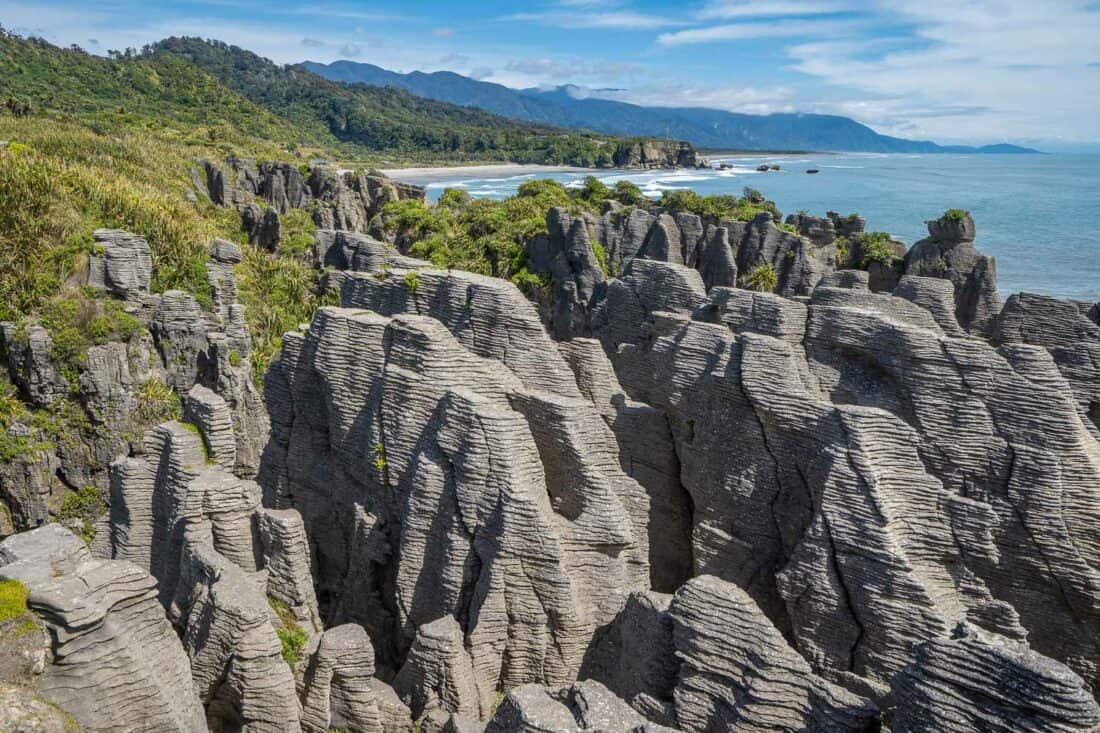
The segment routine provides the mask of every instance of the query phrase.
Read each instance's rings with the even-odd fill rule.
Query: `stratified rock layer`
[[[70,714],[87,731],[152,730],[183,733],[202,733],[207,730],[200,702],[195,692],[187,656],[157,600],[156,580],[131,562],[93,559],[81,540],[56,524],[13,536],[0,544],[0,579],[20,580],[29,591],[28,605],[49,631],[50,647],[49,660],[34,685],[38,695]]]
[[[951,637],[925,642],[917,651],[915,661],[898,674],[893,683],[893,696],[896,709],[891,728],[895,733],[989,731],[1094,731],[1100,728],[1100,709],[1084,681],[1064,666],[1032,651],[1026,645],[989,634],[972,627],[960,627]]]

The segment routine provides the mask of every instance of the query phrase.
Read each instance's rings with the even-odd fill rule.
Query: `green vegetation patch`
[[[870,232],[862,235],[859,240],[860,261],[859,265],[861,269],[868,269],[872,263],[876,262],[890,267],[896,258],[895,251],[895,246],[889,234],[885,232]]]
[[[269,596],[268,603],[276,615],[279,621],[279,625],[275,630],[281,644],[283,660],[294,669],[302,658],[308,638],[306,631],[302,629],[290,608],[283,602]]]
[[[763,212],[769,212],[777,221],[780,213],[774,203],[766,200],[760,192],[746,188],[741,197],[728,194],[719,194],[703,196],[691,190],[667,190],[662,192],[662,196],[658,203],[667,210],[684,210],[721,220],[731,220],[750,221]]]
[[[28,613],[27,601],[29,593],[28,589],[22,582],[12,579],[0,579],[0,623],[22,617]]]
[[[95,538],[95,523],[98,518],[107,511],[108,505],[102,490],[95,486],[89,485],[67,494],[64,498],[57,516],[62,521],[76,521],[81,523],[81,536],[90,547]]]
[[[947,210],[943,213],[942,218],[951,221],[962,221],[970,214],[967,210],[956,208],[952,208]]]
[[[152,377],[140,386],[137,392],[138,405],[136,410],[137,418],[147,424],[157,424],[168,421],[181,419],[182,407],[180,395],[161,379],[157,377]]]
[[[84,369],[89,349],[93,346],[105,344],[112,341],[128,341],[143,329],[143,324],[134,316],[126,312],[120,301],[80,289],[69,290],[43,303],[37,313],[37,320],[50,334],[52,341],[50,356],[72,388],[76,389],[80,374]],[[20,324],[25,328],[25,320]]]
[[[771,264],[765,263],[756,266],[746,275],[743,282],[745,287],[750,290],[761,292],[774,292],[778,284],[778,275],[774,267]]]

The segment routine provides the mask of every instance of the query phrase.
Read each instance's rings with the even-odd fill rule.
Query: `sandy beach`
[[[381,169],[384,174],[396,180],[413,183],[425,180],[466,176],[481,178],[493,176],[511,176],[532,173],[575,172],[589,169],[566,166],[551,166],[531,164],[491,164],[485,165],[426,167],[386,169]]]

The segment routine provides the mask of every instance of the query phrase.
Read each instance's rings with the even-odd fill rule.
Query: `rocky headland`
[[[134,233],[102,229],[82,281],[112,326],[73,369],[46,318],[33,316],[0,327],[6,369],[23,410],[73,403],[75,432],[28,417],[9,428],[0,486],[0,728],[21,730],[244,732],[763,731],[1091,731],[1100,723],[1100,306],[1023,293],[999,300],[994,259],[979,252],[971,215],[950,209],[911,247],[869,231],[858,216],[781,214],[763,201],[747,219],[644,202],[605,201],[599,211],[549,207],[544,230],[522,241],[524,265],[538,286],[522,290],[506,279],[439,267],[410,253],[420,238],[388,221],[388,203],[423,199],[423,190],[369,174],[234,160],[196,166],[193,191],[239,216],[250,246],[281,250],[280,217],[305,211],[319,229],[305,254],[331,304],[282,337],[280,353],[263,375],[251,373],[251,339],[234,279],[241,246],[219,239],[209,246],[210,303],[184,291],[153,292],[150,245]]]

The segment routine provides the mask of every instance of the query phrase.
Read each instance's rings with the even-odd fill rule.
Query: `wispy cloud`
[[[325,45],[324,41],[314,38],[306,37],[301,39],[301,45],[305,47],[312,48],[320,48]]]
[[[803,38],[834,35],[850,31],[861,26],[863,22],[854,20],[781,20],[773,22],[750,22],[723,24],[660,34],[657,40],[658,44],[666,47],[710,42],[770,38]]]
[[[437,27],[432,30],[432,34],[436,37],[441,38],[448,38],[454,35],[456,29],[449,27]]]
[[[809,2],[798,0],[710,0],[697,15],[701,19],[721,19],[799,16],[816,16],[858,10],[859,8],[850,3],[842,3],[825,0],[818,2]]]
[[[571,29],[586,29],[651,30],[686,25],[683,20],[657,15],[643,13],[627,10],[620,10],[593,12],[562,11],[518,13],[501,18],[506,21],[526,22]]]

